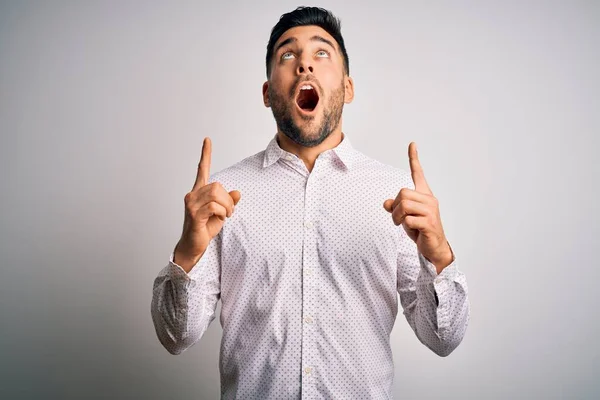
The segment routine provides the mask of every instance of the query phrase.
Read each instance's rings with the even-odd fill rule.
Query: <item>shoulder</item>
[[[414,189],[414,186],[410,172],[406,169],[385,163],[357,151],[355,170],[358,175],[363,176],[374,181],[386,182],[394,187],[406,187]]]
[[[231,165],[216,172],[210,174],[209,183],[218,182],[224,186],[228,190],[235,190],[242,184],[251,181],[257,177],[262,172],[263,159],[265,150],[262,150]]]

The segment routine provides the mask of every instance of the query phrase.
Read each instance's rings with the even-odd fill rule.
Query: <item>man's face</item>
[[[271,76],[263,86],[263,94],[265,105],[271,107],[279,130],[299,145],[310,147],[317,146],[339,126],[344,102],[349,103],[353,96],[353,83],[351,78],[345,75],[343,60],[335,39],[320,27],[311,25],[292,28],[285,32],[275,43],[271,66]]]

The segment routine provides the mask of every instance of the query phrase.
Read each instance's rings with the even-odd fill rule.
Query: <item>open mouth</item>
[[[313,85],[309,83],[303,83],[300,87],[296,97],[296,102],[299,108],[304,111],[309,112],[313,111],[317,105],[319,101],[319,96],[317,91]]]

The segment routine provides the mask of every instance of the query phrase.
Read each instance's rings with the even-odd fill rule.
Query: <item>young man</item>
[[[283,15],[272,31],[266,57],[267,80],[262,88],[264,105],[271,108],[278,128],[266,149],[214,174],[210,174],[211,140],[205,137],[195,185],[185,197],[184,229],[167,265],[155,280],[151,312],[159,340],[171,354],[179,354],[199,340],[213,320],[218,299],[222,301],[220,320],[223,330],[220,354],[221,398],[293,399],[302,398],[391,398],[394,369],[389,337],[398,311],[398,294],[406,319],[420,341],[438,355],[447,357],[461,342],[470,319],[467,284],[442,229],[438,203],[424,177],[413,142],[409,146],[410,172],[380,163],[352,148],[348,135],[342,132],[342,107],[353,100],[354,86],[338,19],[326,10],[307,6]]]

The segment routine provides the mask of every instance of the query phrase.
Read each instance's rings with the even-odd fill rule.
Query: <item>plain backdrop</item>
[[[184,195],[192,188],[204,136],[213,139],[212,174],[264,149],[277,130],[270,110],[262,105],[261,87],[266,78],[264,60],[269,33],[281,15],[302,4],[293,2],[5,1],[0,4],[0,380],[0,398],[89,399],[217,399],[220,391],[218,359],[222,329],[217,317],[199,342],[179,356],[170,355],[157,341],[150,313],[153,280],[163,268],[181,233]],[[398,399],[598,398],[600,281],[598,197],[599,167],[594,157],[599,145],[600,2],[594,1],[348,1],[319,2],[340,17],[356,89],[354,102],[344,108],[343,128],[355,147],[376,160],[408,170],[407,144],[416,141],[427,181],[439,201],[443,226],[470,287],[471,321],[463,342],[449,357],[440,358],[420,343],[399,311],[391,338],[395,364],[394,396]]]

